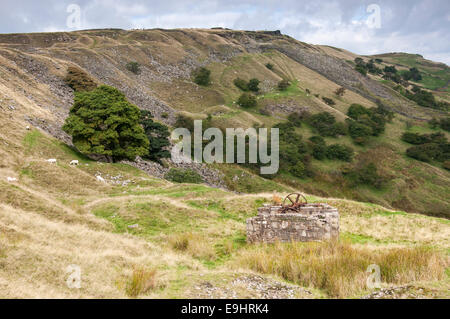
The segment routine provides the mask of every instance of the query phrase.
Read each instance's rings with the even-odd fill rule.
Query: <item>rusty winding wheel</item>
[[[307,204],[307,200],[305,196],[301,193],[292,193],[288,195],[287,195],[283,201],[282,206],[280,212],[282,213],[286,213],[290,211],[293,212],[298,212],[299,208]]]

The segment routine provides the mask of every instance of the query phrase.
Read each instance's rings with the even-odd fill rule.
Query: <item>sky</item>
[[[106,28],[120,28],[124,29],[143,28],[202,28],[221,27],[243,30],[278,30],[301,41],[338,47],[363,55],[392,52],[404,52],[421,54],[428,59],[445,63],[450,66],[450,0],[444,0],[269,0],[195,0],[191,1],[169,0],[160,1],[128,0],[1,0],[0,25],[0,33],[71,31],[79,29]]]

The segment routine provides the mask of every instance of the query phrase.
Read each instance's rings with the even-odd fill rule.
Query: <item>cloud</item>
[[[80,6],[82,15],[81,20],[83,29],[94,28],[174,28],[189,27],[208,28],[216,26],[250,30],[272,30],[279,29],[284,33],[305,42],[330,45],[343,48],[361,54],[370,54],[390,52],[400,52],[419,53],[426,57],[450,64],[450,2],[446,0],[411,0],[407,1],[369,0],[302,0],[216,0],[178,1],[174,0],[156,1],[132,0],[55,0],[39,1],[25,0],[21,1],[3,0],[0,16],[0,32],[5,33],[17,32],[64,31],[72,30],[66,25],[68,4],[74,3]],[[380,28],[370,28],[367,22],[373,12],[366,11],[371,4],[378,5],[380,16]]]

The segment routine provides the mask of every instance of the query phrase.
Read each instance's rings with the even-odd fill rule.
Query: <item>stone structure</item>
[[[262,207],[258,208],[258,215],[252,218],[247,219],[247,242],[267,242],[269,243],[277,241],[287,242],[294,241],[318,241],[327,240],[339,237],[339,214],[336,208],[331,207],[327,204],[306,204],[299,207],[297,212],[280,213],[281,206],[272,206],[267,204]]]

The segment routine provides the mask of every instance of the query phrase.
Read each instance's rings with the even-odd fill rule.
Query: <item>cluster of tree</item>
[[[274,69],[274,65],[270,63],[266,63],[265,66],[268,68],[266,69],[273,70]]]
[[[147,111],[141,111],[127,100],[124,94],[110,86],[103,85],[89,91],[76,92],[73,105],[63,127],[64,131],[71,135],[74,146],[82,153],[92,158],[105,160],[111,162],[123,159],[135,160],[136,156],[141,156],[156,161],[169,157],[170,153],[166,149],[170,144],[168,137],[169,133],[167,126],[153,121],[151,113]]]
[[[129,61],[126,65],[126,69],[131,72],[135,74],[140,74],[141,70],[140,69],[140,64],[138,62],[134,61],[130,62]]]
[[[356,165],[346,167],[341,171],[343,175],[350,184],[350,186],[354,187],[360,185],[365,185],[374,187],[378,189],[382,188],[388,180],[388,178],[384,177],[379,171],[376,165],[372,162],[367,162],[362,160],[355,164]]]
[[[402,78],[406,81],[412,80],[417,82],[422,80],[422,77],[419,71],[416,67],[412,67],[414,68],[410,68],[409,71],[406,71],[401,74]]]
[[[64,79],[65,83],[76,92],[89,91],[93,90],[97,87],[97,83],[85,72],[79,68],[72,66],[68,66],[67,73]]]
[[[208,69],[204,67],[200,67],[200,68],[195,69],[192,74],[194,82],[199,85],[206,86],[210,84],[210,79],[211,71]]]
[[[450,103],[443,101],[437,101],[432,93],[428,91],[423,90],[416,86],[413,86],[412,91],[399,87],[394,88],[401,93],[405,97],[415,102],[419,105],[425,107],[444,110],[450,110]]]
[[[331,113],[326,112],[323,112],[312,115],[307,116],[307,121],[321,136],[330,137],[336,137],[340,135],[347,135],[347,129],[345,123],[341,122],[337,122],[335,118]]]
[[[415,146],[408,148],[406,152],[407,156],[425,162],[430,162],[434,160],[440,162],[444,162],[444,167],[446,166],[446,162],[450,161],[450,144],[448,141],[446,136],[441,132],[432,134],[419,134],[415,133],[405,132],[402,136],[402,140],[406,142]]]
[[[254,107],[257,105],[257,101],[256,97],[252,94],[246,92],[242,94],[241,94],[239,98],[238,99],[237,104],[242,107],[247,108]]]
[[[240,78],[236,78],[234,81],[235,86],[242,90],[243,91],[248,91],[257,92],[259,91],[259,87],[258,86],[260,82],[258,79],[254,78],[250,79],[248,82]]]
[[[372,74],[382,74],[383,72],[380,68],[375,65],[375,61],[374,59],[368,60],[370,61],[366,63],[362,58],[358,57],[354,60],[356,65],[355,68],[357,71],[366,76],[368,72]]]
[[[449,131],[450,131],[450,117],[446,117],[448,118],[443,118],[439,120],[435,118],[431,119],[429,122],[430,127],[434,129],[435,129],[438,127],[439,127],[444,130]]]
[[[352,104],[349,108],[347,114],[350,118],[346,120],[348,127],[348,131],[355,143],[363,145],[367,142],[370,136],[377,136],[384,132],[386,123],[387,122],[392,120],[393,113],[389,111],[379,102],[377,108],[367,108],[359,104]]]
[[[327,158],[334,160],[340,160],[350,162],[354,156],[354,152],[352,148],[344,145],[338,144],[334,144],[327,146],[325,140],[320,136],[313,136],[309,138],[311,153],[314,158],[318,160],[322,160]]]

